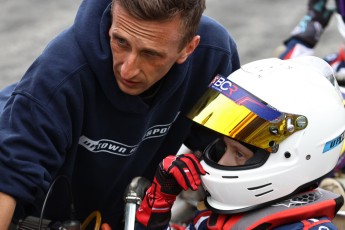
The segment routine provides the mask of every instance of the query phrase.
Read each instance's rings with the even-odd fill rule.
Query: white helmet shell
[[[248,211],[283,199],[302,190],[313,187],[324,176],[333,170],[340,155],[343,144],[345,125],[345,111],[342,97],[337,83],[334,77],[332,68],[324,61],[316,57],[309,56],[286,60],[282,60],[273,58],[256,61],[245,65],[240,69],[231,74],[228,79],[278,110],[284,112],[303,115],[309,120],[307,127],[292,134],[281,142],[276,152],[270,153],[265,163],[257,167],[241,170],[224,169],[215,167],[202,160],[201,164],[207,173],[202,178],[203,185],[207,192],[206,204],[212,209],[222,213],[234,213]]]

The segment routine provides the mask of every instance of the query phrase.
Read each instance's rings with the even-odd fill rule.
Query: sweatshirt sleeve
[[[60,129],[61,125],[52,113],[37,101],[29,95],[17,93],[12,95],[4,108],[0,117],[0,191],[10,195],[22,202],[26,203],[34,201],[38,196],[42,196],[47,190],[52,178],[56,173],[62,164],[64,159],[68,143],[66,135]]]

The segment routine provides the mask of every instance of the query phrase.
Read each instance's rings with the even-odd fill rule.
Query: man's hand
[[[14,198],[4,193],[0,192],[0,230],[6,230],[10,227],[9,226],[12,219],[16,204],[16,202]]]

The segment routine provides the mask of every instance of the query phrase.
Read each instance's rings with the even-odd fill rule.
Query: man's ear
[[[176,63],[178,64],[182,64],[195,49],[198,45],[200,41],[200,37],[199,35],[195,35],[192,40],[182,49],[180,53],[180,57],[177,59]]]

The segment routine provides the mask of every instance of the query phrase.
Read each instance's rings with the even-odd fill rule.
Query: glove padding
[[[299,23],[293,30],[291,33],[292,36],[284,42],[285,46],[293,38],[298,39],[304,43],[310,48],[312,48],[316,45],[320,38],[323,32],[325,27],[329,24],[330,19],[335,10],[335,9],[326,9],[327,0],[309,0],[308,5],[308,9],[307,14],[303,17]]]
[[[168,156],[160,163],[155,175],[152,185],[148,188],[141,204],[136,213],[137,222],[151,229],[162,229],[169,224],[171,216],[171,208],[177,196],[183,189],[186,190],[188,189],[197,190],[201,183],[200,174],[203,175],[206,173],[200,164],[195,154],[190,153],[177,156]]]
[[[177,182],[176,187],[180,187],[185,190],[189,188],[195,191],[201,183],[200,174],[203,175],[206,173],[200,164],[199,160],[195,154],[189,153],[190,154],[185,154],[177,156],[168,156],[160,163],[159,168],[163,175],[163,180],[168,181],[173,183],[173,181]],[[165,186],[164,191],[166,193],[174,194],[176,195],[182,191],[181,188],[177,194],[174,188],[170,191],[171,186]]]

